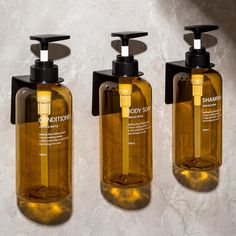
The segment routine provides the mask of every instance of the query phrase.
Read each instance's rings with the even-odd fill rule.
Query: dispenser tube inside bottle
[[[192,91],[194,102],[193,100],[194,106],[194,156],[195,158],[199,158],[201,155],[201,98],[203,94],[203,86],[204,76],[202,75],[193,74],[192,77],[191,81],[192,83]]]
[[[40,145],[39,154],[41,161],[41,185],[48,187],[49,183],[49,177],[48,172],[49,174],[48,167],[49,158],[48,147],[48,120],[49,116],[51,113],[51,92],[49,91],[37,91],[38,112],[40,116],[39,120],[40,122],[40,128],[41,130],[40,135],[41,135],[40,139],[41,141]]]
[[[199,106],[194,106],[194,156],[195,158],[199,158],[201,155],[201,107]]]
[[[122,117],[122,146],[123,152],[122,150],[123,162],[123,171],[122,171],[124,175],[128,175],[129,171],[129,147],[128,142],[129,144],[128,129],[128,118],[124,117]]]
[[[122,171],[123,175],[128,175],[129,173],[129,139],[128,133],[129,113],[129,109],[131,105],[131,99],[132,89],[132,85],[130,84],[119,84],[120,104],[121,109],[122,107]]]

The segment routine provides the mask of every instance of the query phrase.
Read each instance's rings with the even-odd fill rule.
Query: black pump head
[[[53,61],[49,61],[48,58],[48,44],[51,42],[59,41],[69,39],[70,37],[71,36],[67,35],[47,34],[42,35],[29,36],[31,40],[36,40],[40,42],[41,49],[40,52],[40,59],[35,61],[35,65],[31,66],[31,80],[37,83],[51,83],[62,82],[58,76],[58,66],[54,65]]]
[[[42,51],[48,51],[48,44],[51,42],[59,41],[63,40],[70,39],[70,37],[69,35],[65,35],[49,34],[42,34],[44,35],[40,35],[30,36],[31,41],[32,40],[36,40],[40,42],[41,49],[40,54],[40,60],[43,61],[48,61],[48,59],[48,57],[46,58],[41,58],[43,57],[47,54],[48,55],[48,53],[44,52],[46,53],[42,53]]]
[[[69,35],[65,35],[49,34],[45,34],[41,35],[37,35],[31,36],[30,37],[31,40],[35,40],[39,41],[41,45],[41,49],[43,50],[47,50],[48,48],[48,43],[58,41],[69,39],[70,39],[70,36]]]
[[[121,45],[124,46],[129,46],[129,39],[133,38],[144,37],[142,36],[146,36],[149,34],[146,32],[140,32],[132,31],[128,31],[126,32],[122,32],[112,33],[111,36],[114,37],[120,37],[121,41]]]
[[[188,30],[193,32],[194,36],[194,49],[202,49],[201,48],[201,34],[205,32],[208,32],[213,31],[219,29],[219,26],[217,25],[195,25],[193,26],[187,26],[183,28],[186,30]],[[200,48],[199,47],[200,44]]]
[[[219,26],[217,25],[195,25],[193,26],[188,26],[184,27],[185,30],[189,30],[193,32],[194,34],[194,38],[197,39],[201,39],[201,34],[205,32],[208,32],[213,31],[219,29]]]
[[[128,31],[126,32],[122,32],[112,33],[111,36],[114,37],[120,37],[121,41],[121,55],[118,55],[116,61],[115,59],[112,63],[112,71],[114,75],[119,76],[139,76],[143,74],[138,72],[138,61],[134,59],[133,55],[129,55],[129,39],[134,38],[140,37],[148,35],[148,33],[146,32]]]
[[[189,52],[186,53],[186,66],[193,68],[207,68],[211,67],[210,60],[210,55],[207,51],[206,53],[206,49],[201,46],[201,37],[202,33],[207,32],[213,31],[219,29],[219,26],[215,25],[195,25],[193,26],[187,26],[183,29],[192,31],[194,35],[194,43],[193,47],[190,48]]]

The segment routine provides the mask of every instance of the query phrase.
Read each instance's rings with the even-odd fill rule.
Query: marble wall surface
[[[1,96],[0,103],[1,114],[0,119],[0,138],[1,142],[0,155],[0,221],[1,235],[157,235],[228,236],[235,235],[236,229],[236,157],[236,127],[235,123],[236,107],[236,7],[236,0],[128,0],[124,1],[118,0],[39,0],[0,0],[0,92]],[[63,43],[71,48],[70,56],[57,61],[60,69],[60,74],[65,80],[65,85],[71,89],[74,101],[74,124],[73,187],[73,213],[70,219],[63,224],[55,226],[43,226],[28,220],[18,210],[15,199],[15,127],[9,123],[11,75],[29,74],[29,68],[35,59],[30,49],[29,35],[40,33],[63,33],[71,35],[71,39]],[[91,115],[91,94],[92,70],[111,68],[111,61],[117,54],[112,47],[110,33],[124,30],[144,30],[149,32],[149,36],[142,39],[148,46],[147,51],[137,56],[140,63],[140,69],[145,72],[145,77],[153,86],[153,157],[154,177],[152,185],[152,197],[149,205],[141,210],[123,210],[109,203],[100,195],[99,176],[99,119]],[[164,103],[164,67],[166,61],[183,59],[188,46],[183,40],[184,26],[194,24],[220,24],[220,30],[213,33],[218,39],[218,44],[210,49],[213,61],[224,78],[223,165],[218,174],[213,174],[217,183],[213,189],[192,189],[174,176],[171,161],[172,155],[171,148],[171,106]]]

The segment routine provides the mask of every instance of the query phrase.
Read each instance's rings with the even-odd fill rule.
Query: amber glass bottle
[[[210,53],[202,46],[201,37],[202,33],[216,30],[220,27],[216,25],[195,25],[191,26],[187,26],[183,29],[193,32],[194,37],[193,44],[185,55],[185,61],[179,61],[171,62],[166,64],[166,103],[169,104],[173,103],[173,165],[186,170],[199,171],[206,171],[215,169],[221,166],[222,162],[222,79],[220,74],[215,70],[213,70],[214,65],[210,60]]]
[[[129,55],[129,39],[148,35],[147,32],[128,31],[128,32],[111,33],[111,37],[119,37],[121,40],[121,54],[117,55],[116,59],[112,61],[112,70],[93,71],[93,85],[92,114],[100,117],[100,182],[101,192],[106,200],[119,207],[126,209],[141,209],[149,204],[151,195],[152,165],[152,90],[150,84],[140,76],[144,74],[138,70],[138,62],[133,55]]]
[[[12,109],[11,122],[16,125],[16,187],[17,203],[20,210],[26,217],[39,223],[48,224],[56,224],[64,222],[70,217],[72,210],[72,182],[71,178],[72,166],[72,97],[69,89],[62,85],[63,79],[58,76],[58,68],[53,61],[48,59],[48,43],[61,40],[70,39],[69,35],[37,35],[29,37],[30,39],[39,41],[41,45],[40,56],[31,67],[31,71],[30,75],[24,76],[14,76],[12,79]]]
[[[121,77],[118,82],[120,83],[108,82],[103,83],[100,88],[100,128],[101,160],[101,179],[102,183],[111,185],[115,187],[129,188],[141,186],[149,183],[152,178],[152,97],[151,86],[147,81],[139,77]],[[119,84],[127,84],[131,85],[131,105],[128,110],[129,114],[127,119],[122,117],[122,108],[120,102]],[[128,138],[123,135],[125,122],[127,122],[128,131],[127,129]],[[123,157],[127,151],[127,157]],[[127,142],[128,147],[124,144]]]
[[[209,170],[220,166],[222,162],[222,80],[219,73],[212,69],[193,69],[191,74],[187,73],[179,73],[174,77],[173,88],[173,149],[174,164],[184,169],[201,170]],[[199,86],[201,91],[200,102],[198,106],[196,106],[193,94],[194,81],[193,80],[194,76],[203,79]]]
[[[48,85],[37,85],[36,89],[23,87],[17,92],[16,99],[16,148],[17,152],[16,161],[16,191],[18,199],[32,202],[47,203],[58,201],[66,197],[71,194],[71,155],[72,125],[71,115],[72,113],[72,100],[70,92],[66,87],[60,84],[52,84]],[[39,91],[47,92],[51,95],[50,108],[50,114],[46,117],[41,117],[38,111],[39,104],[37,97]],[[46,122],[47,126],[42,124]]]

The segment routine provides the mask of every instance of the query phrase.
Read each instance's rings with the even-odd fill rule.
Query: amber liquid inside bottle
[[[173,159],[175,165],[181,168],[195,170],[210,170],[219,167],[222,162],[222,80],[219,73],[210,69],[196,69],[192,71],[192,75],[185,73],[180,73],[176,75],[174,79],[173,108]],[[194,75],[201,75],[203,78],[202,91],[202,95],[200,99],[200,105],[196,106],[194,102],[193,90],[193,86],[191,78]]]
[[[152,180],[152,101],[151,101],[151,87],[148,82],[138,77],[120,78],[119,83],[114,83],[114,82],[104,82],[100,88],[100,145],[101,145],[101,183],[108,184],[112,186],[126,188],[137,187],[147,184]],[[122,117],[122,109],[120,104],[119,83],[126,83],[132,85],[131,106],[129,108],[128,118]],[[128,135],[125,133],[127,129]],[[127,145],[125,145],[127,141]]]
[[[65,87],[59,84],[52,84],[50,85],[37,85],[36,89],[23,88],[18,91],[16,98],[16,191],[18,200],[33,203],[50,203],[55,202],[67,197],[71,194],[71,176],[72,140],[72,98],[69,90]],[[48,106],[50,107],[50,114],[45,116],[39,114],[38,91],[47,92],[50,96],[50,101]]]

